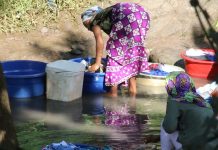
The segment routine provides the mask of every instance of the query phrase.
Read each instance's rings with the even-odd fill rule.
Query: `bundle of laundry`
[[[41,149],[44,150],[112,150],[109,146],[105,146],[102,148],[89,145],[81,144],[76,144],[68,143],[64,141],[63,141],[59,143],[53,143],[44,147],[44,148]]]

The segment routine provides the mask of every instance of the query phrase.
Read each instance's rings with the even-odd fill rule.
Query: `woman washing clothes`
[[[150,21],[148,13],[140,5],[133,3],[118,3],[114,5],[107,8],[103,9],[97,6],[91,8],[85,11],[81,16],[84,26],[89,30],[93,32],[96,42],[96,58],[95,62],[89,69],[89,71],[93,72],[97,70],[100,66],[103,53],[104,45],[102,34],[102,29],[109,37],[106,46],[107,58],[107,62],[105,76],[105,82],[106,86],[111,86],[108,96],[117,97],[118,85],[124,83],[128,84],[129,88],[129,92],[132,96],[136,94],[136,75],[143,71],[148,70],[148,62],[147,53],[144,44],[145,39],[147,31],[149,27],[149,21]]]
[[[162,150],[169,150],[173,149],[180,150],[178,149],[189,150],[207,150],[205,143],[208,143],[205,135],[209,135],[209,122],[214,116],[214,114],[210,104],[206,101],[197,93],[193,82],[189,75],[184,72],[171,72],[166,78],[166,88],[168,95],[166,114],[163,122],[161,128],[161,144]]]

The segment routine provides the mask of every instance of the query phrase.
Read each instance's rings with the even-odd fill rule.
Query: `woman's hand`
[[[90,72],[94,72],[99,69],[100,65],[96,63],[94,64],[90,66],[89,65],[88,71]]]
[[[217,86],[211,94],[212,97],[214,98],[218,98],[218,88]]]

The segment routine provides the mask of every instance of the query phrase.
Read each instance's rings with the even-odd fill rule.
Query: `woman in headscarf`
[[[124,85],[129,85],[129,93],[135,95],[136,93],[136,80],[135,76],[141,72],[148,69],[148,62],[147,53],[144,44],[146,33],[149,27],[149,21],[150,21],[148,13],[144,9],[144,8],[134,3],[118,3],[114,5],[107,8],[103,9],[97,6],[95,6],[85,11],[81,16],[84,26],[94,33],[95,38],[96,42],[96,60],[94,64],[88,70],[93,72],[97,70],[100,66],[103,53],[104,46],[101,29],[107,34],[108,34],[109,38],[106,45],[107,58],[107,62],[105,78],[105,82],[106,86],[111,86],[111,91],[110,89],[109,95],[115,97],[117,96],[117,89],[118,85],[122,83],[127,83]]]
[[[170,150],[174,147],[175,149],[192,150],[198,149],[199,150],[205,150],[203,146],[199,144],[206,141],[205,135],[207,134],[208,130],[208,122],[213,116],[213,111],[210,104],[206,101],[197,93],[193,82],[189,75],[184,72],[171,72],[166,78],[166,90],[168,94],[168,97],[166,113],[162,126],[161,133],[161,144],[162,150]]]

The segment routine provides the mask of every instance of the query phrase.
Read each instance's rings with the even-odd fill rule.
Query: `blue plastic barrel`
[[[85,72],[84,76],[83,87],[83,93],[103,93],[107,91],[108,89],[109,88],[105,86],[105,80],[104,82],[105,74],[106,73],[97,73]],[[71,59],[68,61],[81,62],[83,60],[84,60],[89,63],[91,63],[92,59],[93,59],[95,58],[87,57],[85,58],[77,58]],[[106,58],[104,58],[101,60],[106,62]]]
[[[10,60],[12,61],[7,61],[1,62],[3,68],[3,72],[5,76],[6,80],[7,88],[9,96],[9,97],[16,98],[27,98],[44,95],[45,91],[45,73],[46,63],[37,61],[25,60]]]

